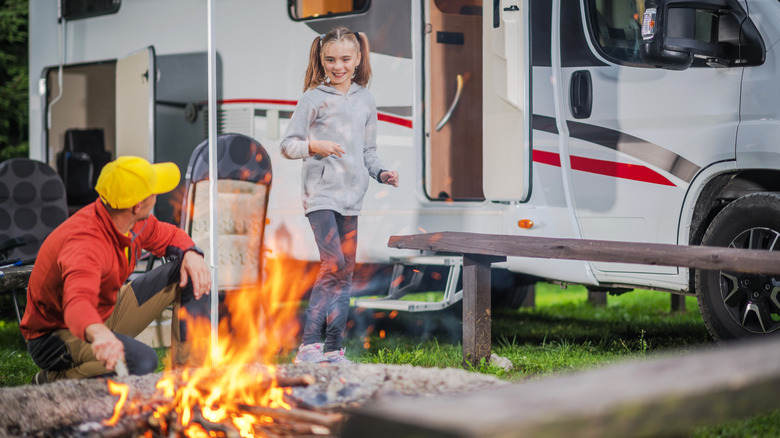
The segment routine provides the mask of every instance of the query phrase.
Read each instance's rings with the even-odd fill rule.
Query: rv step
[[[394,265],[390,288],[386,297],[378,298],[366,298],[356,300],[353,306],[372,309],[393,310],[412,312],[431,311],[441,310],[448,307],[462,299],[462,291],[456,291],[457,284],[461,274],[462,256],[447,256],[421,255],[407,257],[391,258],[390,260]],[[412,269],[412,273],[407,284],[401,286],[405,270],[418,266],[444,266],[449,268],[444,294],[441,301],[435,302],[404,300],[399,299],[408,293],[417,291],[424,274],[423,270]]]
[[[359,299],[354,302],[354,307],[381,310],[393,310],[409,312],[413,312],[436,311],[444,309],[459,301],[462,297],[462,291],[458,291],[450,302],[444,301],[445,300],[432,302],[404,300],[398,300],[379,298],[367,298]]]

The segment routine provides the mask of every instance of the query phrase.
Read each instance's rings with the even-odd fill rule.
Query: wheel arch
[[[716,215],[726,206],[735,200],[750,194],[772,192],[780,193],[780,170],[762,169],[750,169],[720,174],[713,177],[705,184],[698,197],[692,213],[688,239],[688,245],[699,245],[707,229]]]

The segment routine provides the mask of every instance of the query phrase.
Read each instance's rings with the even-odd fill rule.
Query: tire
[[[780,282],[780,278],[761,274],[747,274],[735,272],[696,270],[695,283],[700,311],[709,332],[716,341],[742,340],[780,334]],[[719,212],[708,227],[702,239],[702,245],[780,251],[780,194],[758,193],[745,196],[734,201]]]
[[[493,280],[491,286],[491,308],[496,309],[502,309],[500,308],[515,310],[521,308],[527,296],[535,290],[536,278],[520,274],[508,273],[508,271],[493,269]]]

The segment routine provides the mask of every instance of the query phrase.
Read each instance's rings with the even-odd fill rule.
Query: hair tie
[[[322,47],[323,43],[323,41],[326,35],[324,34],[320,34],[319,39],[319,44],[320,48]]]
[[[360,37],[359,32],[352,32],[356,38],[359,45],[360,47],[362,44],[362,42]]]

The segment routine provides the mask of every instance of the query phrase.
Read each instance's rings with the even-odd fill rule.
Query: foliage
[[[17,386],[29,383],[32,377],[38,370],[27,352],[25,344],[20,332],[16,321],[10,322],[4,320],[0,320],[0,387],[7,386]]]
[[[27,156],[29,147],[28,132],[29,119],[28,85],[28,0],[0,0],[0,161],[10,158]]]

